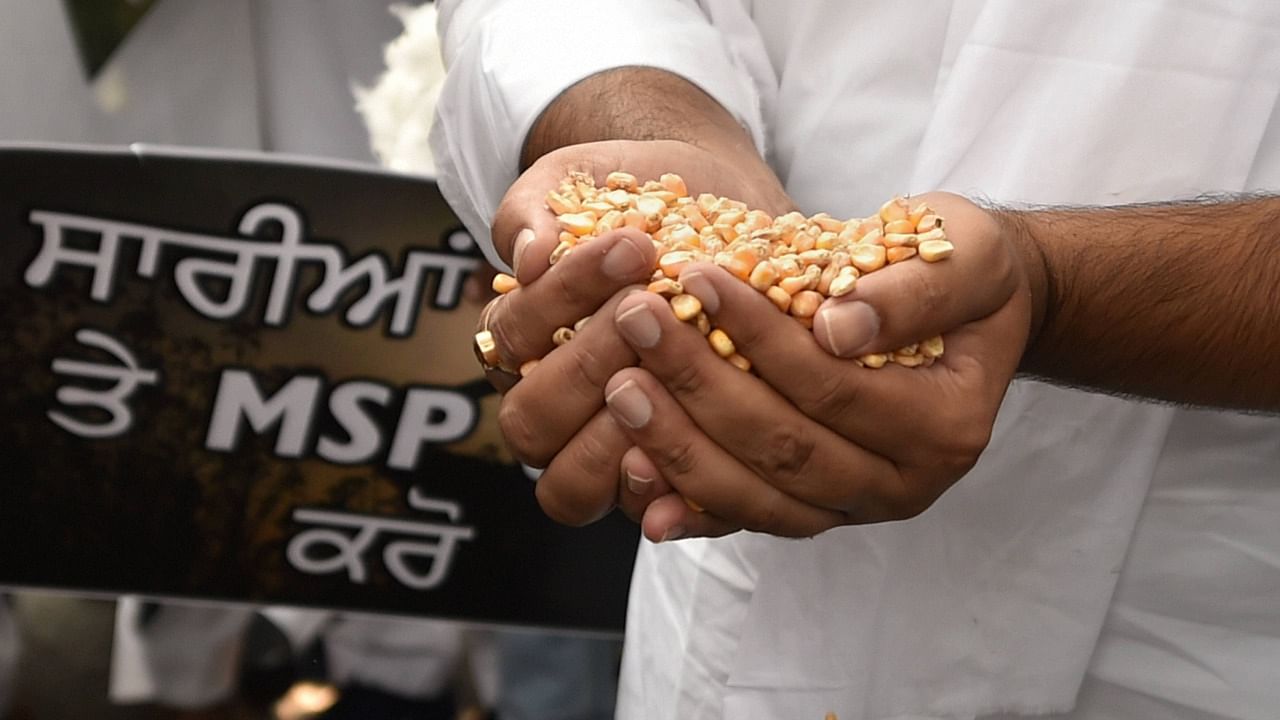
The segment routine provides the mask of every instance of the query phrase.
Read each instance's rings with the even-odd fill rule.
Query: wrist
[[[1020,366],[1021,371],[1034,373],[1039,364],[1041,339],[1047,335],[1046,328],[1051,325],[1056,292],[1054,276],[1050,255],[1042,244],[1030,212],[1000,208],[987,208],[988,212],[998,225],[1003,240],[1013,254],[1024,280],[1018,292],[1026,293],[1030,304],[1030,316],[1027,340]]]
[[[541,114],[527,134],[521,155],[521,170],[526,169],[542,155],[567,146],[607,140],[673,140],[685,142],[713,153],[731,156],[750,155],[762,163],[750,135],[727,110],[696,85],[668,71],[644,67],[624,67],[606,71],[587,77],[564,91]]]

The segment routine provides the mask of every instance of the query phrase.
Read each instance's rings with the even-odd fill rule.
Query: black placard
[[[620,631],[637,531],[616,515],[582,530],[557,526],[538,510],[528,474],[505,453],[495,421],[498,398],[482,379],[470,345],[481,301],[462,291],[483,259],[430,180],[341,166],[304,164],[263,156],[228,157],[145,150],[0,148],[0,367],[4,381],[0,413],[0,584],[380,611],[491,623]]]

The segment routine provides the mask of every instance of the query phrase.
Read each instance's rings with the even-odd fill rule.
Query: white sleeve
[[[494,264],[505,268],[493,249],[489,227],[500,200],[517,177],[519,158],[526,135],[545,107],[572,84],[604,70],[627,66],[646,66],[670,71],[697,85],[726,108],[751,133],[759,149],[764,147],[759,95],[748,71],[737,60],[725,38],[693,0],[536,0],[439,0],[439,32],[448,71],[429,138],[443,195]]]

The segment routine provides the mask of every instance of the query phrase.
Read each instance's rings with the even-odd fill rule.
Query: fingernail
[[[630,492],[637,495],[642,495],[647,494],[652,487],[654,482],[654,478],[645,478],[632,473],[631,471],[626,471],[626,483]]]
[[[659,322],[646,304],[639,304],[620,314],[616,320],[618,328],[628,342],[634,346],[646,349],[656,346],[661,338],[661,328]]]
[[[633,380],[628,380],[612,392],[606,396],[606,404],[619,420],[632,429],[639,429],[646,425],[650,420],[653,408],[645,394]]]
[[[841,357],[854,357],[877,335],[880,325],[880,320],[875,310],[868,303],[858,301],[832,305],[821,309],[815,319],[815,331],[826,334],[827,341],[834,353]]]
[[[719,303],[718,294],[709,278],[702,272],[695,270],[681,275],[680,282],[686,291],[699,299],[705,312],[713,315],[718,311]]]
[[[648,264],[642,252],[637,248],[630,239],[623,237],[606,253],[601,265],[601,271],[608,277],[615,280],[630,280],[648,268]]]
[[[681,538],[686,533],[686,529],[683,526],[677,525],[671,527],[666,531],[658,542],[660,543]]]
[[[518,276],[520,266],[522,262],[523,256],[529,246],[536,236],[533,230],[529,228],[524,228],[517,234],[513,243],[513,253],[512,270]]]

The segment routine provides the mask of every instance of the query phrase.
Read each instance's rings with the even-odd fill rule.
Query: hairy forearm
[[[534,125],[526,139],[521,158],[522,170],[544,154],[569,145],[605,140],[676,140],[686,142],[706,150],[764,166],[748,133],[727,110],[695,85],[666,71],[639,67],[625,67],[593,75],[570,87],[548,106]]]
[[[1003,213],[1007,224],[1020,239],[1019,244],[1044,260],[1032,273],[1037,322],[1021,370],[1059,382],[1179,403],[1271,411],[1280,410],[1280,219],[1280,197],[1246,197],[1104,208],[1052,209]]]

